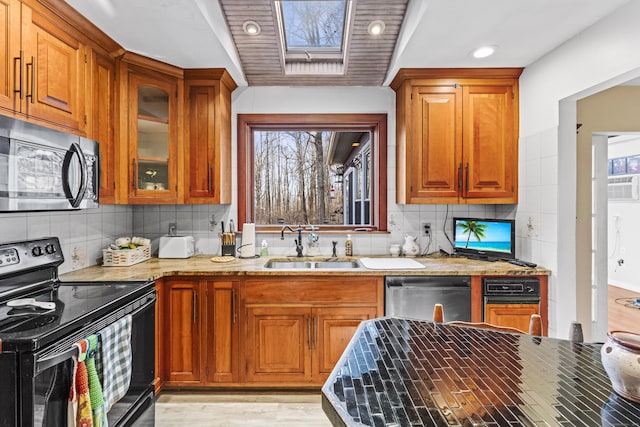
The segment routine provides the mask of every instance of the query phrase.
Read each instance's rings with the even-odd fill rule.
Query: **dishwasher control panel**
[[[506,295],[515,295],[540,296],[540,286],[539,279],[535,278],[483,278],[483,295],[487,296]]]

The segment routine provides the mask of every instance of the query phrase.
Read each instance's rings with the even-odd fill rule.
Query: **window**
[[[255,222],[259,231],[280,230],[282,224],[318,226],[322,230],[352,230],[362,227],[373,230],[386,231],[386,115],[375,114],[349,115],[238,115],[238,163],[239,223]]]
[[[282,50],[284,56],[285,70],[286,74],[319,73],[343,74],[345,70],[344,64],[345,47],[347,42],[349,22],[351,14],[351,0],[283,0],[276,2],[276,6]],[[319,63],[323,66],[318,68]]]

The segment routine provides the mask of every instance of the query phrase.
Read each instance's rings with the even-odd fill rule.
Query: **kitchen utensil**
[[[55,302],[51,302],[37,301],[33,298],[22,298],[20,299],[16,299],[8,301],[6,305],[10,307],[23,307],[28,306],[51,310],[55,309]]]

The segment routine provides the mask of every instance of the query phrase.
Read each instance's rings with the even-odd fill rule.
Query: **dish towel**
[[[128,315],[98,332],[100,339],[100,362],[102,375],[103,381],[102,383],[103,387],[104,406],[107,412],[111,409],[112,405],[122,398],[127,392],[131,380],[132,366],[131,334],[132,332],[132,316]]]
[[[93,416],[93,427],[108,427],[108,423],[103,398],[102,389],[97,372],[95,362],[95,357],[98,352],[98,336],[94,334],[88,337],[87,340],[89,344],[87,354],[86,364],[89,383],[89,391],[91,403],[91,408]]]
[[[78,356],[73,356],[73,370],[69,398],[67,423],[68,427],[92,427],[92,415],[87,371],[85,361],[88,344],[87,340],[82,340],[74,345],[78,350]]]

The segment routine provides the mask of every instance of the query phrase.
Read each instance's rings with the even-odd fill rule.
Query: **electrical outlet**
[[[425,235],[431,235],[431,223],[427,222],[426,222],[422,224],[423,226],[424,231]]]

